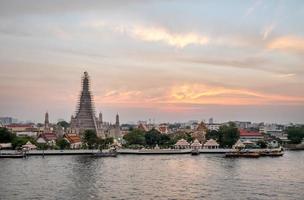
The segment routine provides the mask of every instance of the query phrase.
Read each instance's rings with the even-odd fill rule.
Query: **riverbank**
[[[173,154],[171,155],[180,154],[191,154],[192,149],[142,149],[138,150],[130,149],[120,149],[116,151],[120,154],[143,155],[168,155]],[[99,152],[98,148],[93,150],[31,150],[27,152],[26,153],[27,156],[51,156],[70,155],[91,155],[95,153]],[[233,150],[231,149],[200,149],[199,152],[201,154],[224,154]],[[1,150],[0,153],[5,154],[12,154],[16,152],[15,150]],[[106,152],[109,150],[103,150]]]

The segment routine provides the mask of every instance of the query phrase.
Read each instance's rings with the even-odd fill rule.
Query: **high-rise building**
[[[82,134],[86,130],[95,130],[97,133],[98,131],[96,120],[95,111],[93,103],[93,99],[92,95],[90,91],[90,83],[89,76],[87,72],[84,72],[84,75],[82,79],[82,90],[80,96],[80,97],[76,111],[76,115],[71,117],[71,131],[75,133]]]

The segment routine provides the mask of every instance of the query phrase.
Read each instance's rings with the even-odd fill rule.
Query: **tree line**
[[[169,134],[162,134],[154,128],[146,132],[142,130],[138,129],[132,129],[129,133],[124,136],[124,140],[126,141],[126,146],[132,148],[148,147],[151,148],[156,146],[156,144],[164,148],[173,147],[176,142],[180,139],[184,139],[189,142],[193,142],[195,138],[191,136],[191,133],[179,131],[175,133]],[[238,129],[234,123],[229,123],[225,125],[222,125],[218,131],[215,130],[207,131],[206,135],[206,139],[214,139],[219,143],[221,147],[231,147],[239,138],[239,133]]]

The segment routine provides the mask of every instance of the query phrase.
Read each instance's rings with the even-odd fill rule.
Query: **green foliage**
[[[68,122],[64,121],[60,121],[56,124],[59,126],[64,127],[62,128],[67,129],[70,125]]]
[[[105,139],[99,138],[97,140],[97,146],[98,146],[100,150],[108,148],[112,145],[110,144],[113,144],[114,140],[112,137],[110,137]]]
[[[206,138],[207,140],[212,139],[216,140],[217,142],[221,143],[222,139],[222,134],[219,132],[215,130],[208,130],[206,134]]]
[[[152,147],[159,143],[161,137],[161,133],[155,129],[154,128],[152,129],[145,134],[145,139],[146,143],[148,146],[152,146]]]
[[[301,143],[304,137],[304,128],[303,126],[301,127],[291,127],[287,129],[287,131],[288,139],[292,142],[290,143],[297,144]]]
[[[231,147],[236,143],[240,136],[239,131],[235,124],[231,122],[227,125],[224,125],[220,126],[219,131],[219,140],[220,146],[225,147]]]
[[[255,143],[261,148],[267,148],[267,144],[264,140],[260,140]]]
[[[159,145],[162,147],[168,147],[172,145],[173,145],[171,141],[171,139],[168,135],[164,134],[162,134],[159,140]]]
[[[12,145],[14,149],[17,149],[22,147],[22,145],[25,145],[29,140],[32,144],[37,145],[35,140],[31,137],[27,136],[24,137],[14,137],[14,139],[12,141]]]
[[[58,138],[60,139],[57,139],[56,144],[59,148],[60,150],[67,149],[71,146],[70,145],[69,143],[66,139],[62,138]]]
[[[147,145],[151,147],[155,147],[156,145],[156,144],[162,147],[169,147],[171,145],[170,138],[169,136],[165,134],[161,134],[160,132],[155,129],[152,129],[145,134],[145,138],[146,144]]]
[[[86,130],[84,134],[84,135],[83,139],[86,144],[87,144],[89,149],[93,149],[96,145],[98,142],[98,138],[96,132],[93,130]]]
[[[179,140],[182,139],[188,140],[186,141],[191,142],[193,141],[193,138],[190,133],[182,132],[177,132],[177,133],[170,135],[170,144],[173,145]]]
[[[0,143],[11,143],[16,136],[16,135],[12,133],[6,128],[0,128]]]
[[[126,141],[128,145],[138,144],[139,145],[145,145],[146,143],[145,139],[145,135],[144,132],[138,129],[133,129],[132,131],[127,134],[123,137]]]

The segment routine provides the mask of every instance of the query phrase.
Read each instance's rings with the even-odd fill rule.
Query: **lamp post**
[[[42,155],[44,159],[44,150],[46,142],[47,141],[41,141],[43,153]]]

